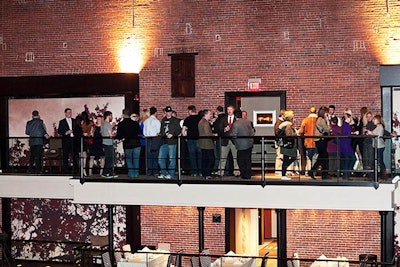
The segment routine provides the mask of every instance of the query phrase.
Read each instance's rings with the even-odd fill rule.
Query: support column
[[[394,254],[394,212],[392,211],[380,211],[381,219],[381,262],[391,262],[393,258]]]
[[[197,207],[199,213],[198,220],[199,238],[199,252],[202,252],[204,249],[204,213],[205,207]]]
[[[1,201],[2,221],[0,225],[1,229],[0,229],[3,234],[0,238],[1,244],[1,262],[0,261],[1,266],[11,266],[13,265],[13,261],[11,251],[11,238],[12,234],[11,229],[11,198],[2,198]],[[9,265],[4,265],[7,263]]]
[[[113,232],[113,217],[114,213],[113,208],[114,210],[114,205],[107,205],[108,211],[108,223],[109,221],[108,230],[109,233],[108,238],[108,243],[110,255],[111,262],[113,262],[113,253],[114,249],[113,238],[114,233]]]
[[[130,244],[133,251],[140,249],[141,245],[141,216],[140,209],[141,211],[141,206],[137,205],[128,205],[130,206],[125,206],[126,212],[126,244]]]
[[[285,267],[287,266],[286,261],[287,263],[286,257],[287,259],[287,233],[286,214],[286,210],[284,209],[278,209],[276,210],[277,216],[277,243],[278,249],[277,253],[278,261],[278,267]]]

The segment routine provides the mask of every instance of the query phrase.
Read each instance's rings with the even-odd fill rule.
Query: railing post
[[[265,182],[265,152],[266,154],[265,147],[265,142],[264,135],[261,139],[261,178],[262,182]]]
[[[113,228],[113,219],[114,213],[113,208],[114,210],[114,205],[107,205],[108,213],[108,219],[109,223],[108,228],[109,235],[108,236],[108,243],[111,262],[113,262],[114,255],[113,254],[114,248],[113,237],[114,233]]]
[[[204,249],[204,215],[205,207],[197,207],[198,211],[198,223],[199,243],[199,252],[202,252]]]
[[[83,179],[84,177],[84,170],[85,166],[83,166],[84,164],[83,152],[84,146],[83,141],[84,143],[84,138],[83,135],[80,139],[80,159],[79,157],[80,161],[80,179]]]
[[[148,149],[151,149],[148,146],[148,139],[143,136],[140,138],[144,138],[145,142],[145,150],[144,154],[145,160],[145,174],[147,177],[148,171],[148,157],[147,153]]]
[[[377,183],[379,179],[378,178],[378,148],[377,149],[378,145],[378,138],[380,137],[375,136],[373,142],[374,145],[375,143],[374,150],[374,181]]]
[[[177,167],[178,177],[177,181],[178,179],[178,184],[181,184],[182,179],[181,172],[181,152],[180,150],[181,146],[180,141],[181,143],[181,136],[178,136],[177,149],[177,162],[178,166]]]
[[[222,138],[221,136],[217,137],[219,138],[220,146],[219,145],[218,165],[218,171],[219,175],[223,176],[222,175],[222,168],[226,168],[224,167],[226,166],[222,167],[221,161],[220,163],[221,160],[222,146]]]
[[[344,176],[344,172],[346,172],[349,170],[342,170],[341,167],[340,149],[340,141],[339,137],[335,137],[336,141],[337,148],[336,151],[336,157],[335,162],[336,160],[336,168],[337,166],[335,173],[336,171],[336,175],[337,181],[339,180],[341,171],[342,171]],[[350,175],[349,176],[350,178]]]

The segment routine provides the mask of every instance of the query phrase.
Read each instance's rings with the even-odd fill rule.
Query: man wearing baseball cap
[[[161,170],[161,174],[157,178],[164,178],[169,179],[174,178],[175,174],[176,164],[177,142],[178,141],[177,137],[181,132],[180,120],[172,116],[172,110],[171,106],[168,106],[164,109],[165,115],[161,122],[160,134],[162,137],[162,144],[160,147],[158,161]],[[168,169],[167,166],[167,162],[169,162]]]

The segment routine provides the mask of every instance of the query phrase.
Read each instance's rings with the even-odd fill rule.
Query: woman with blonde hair
[[[291,110],[286,110],[284,114],[284,121],[278,126],[280,131],[284,132],[284,136],[283,139],[286,139],[286,144],[279,149],[283,155],[282,171],[282,175],[281,180],[291,180],[291,178],[286,176],[287,169],[297,158],[297,150],[296,139],[297,134],[295,129],[293,125],[294,119],[294,112]]]
[[[89,148],[89,153],[90,157],[89,162],[89,176],[93,176],[93,170],[95,159],[96,159],[100,160],[99,161],[98,167],[100,176],[103,172],[105,161],[101,135],[100,130],[100,128],[104,121],[103,116],[97,114],[96,121],[93,128],[92,129],[92,135],[93,139],[90,141]]]
[[[318,113],[318,117],[316,122],[315,135],[316,136],[315,141],[318,152],[318,156],[317,160],[314,164],[308,174],[315,180],[315,174],[320,165],[322,168],[322,172],[321,179],[328,179],[327,174],[329,170],[329,165],[327,149],[327,141],[325,137],[330,134],[331,128],[329,123],[328,114],[328,108],[324,106],[319,109]]]
[[[383,155],[385,147],[385,141],[383,137],[385,131],[384,127],[384,123],[381,115],[375,115],[372,120],[376,128],[372,130],[368,130],[368,134],[377,136],[377,137],[373,139],[372,146],[373,148],[377,149],[377,159],[380,170],[380,177],[381,179],[385,179],[386,177],[385,173],[386,169],[383,158]]]

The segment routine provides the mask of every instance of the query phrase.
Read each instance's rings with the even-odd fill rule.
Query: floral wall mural
[[[9,135],[11,138],[9,142],[9,166],[27,166],[29,162],[29,150],[28,139],[25,133],[26,122],[31,119],[31,114],[33,110],[38,110],[40,117],[46,125],[48,134],[52,137],[58,137],[57,130],[59,120],[64,119],[64,109],[68,107],[72,109],[74,118],[84,110],[93,121],[97,115],[101,115],[107,110],[113,112],[113,122],[117,125],[121,118],[122,111],[125,105],[125,100],[124,96],[99,96],[95,97],[53,98],[17,99],[9,99],[8,104],[9,122]],[[122,144],[116,141],[117,166],[123,166],[123,153]]]
[[[74,248],[81,243],[89,243],[89,237],[92,235],[108,235],[108,209],[106,205],[82,205],[72,203],[68,200],[42,199],[13,199],[11,204],[12,236],[12,251],[15,258],[22,259],[33,259],[38,260],[47,259],[63,261],[74,261]],[[113,229],[114,233],[114,246],[119,247],[126,242],[126,215],[125,208],[121,206],[115,206],[114,209]]]

